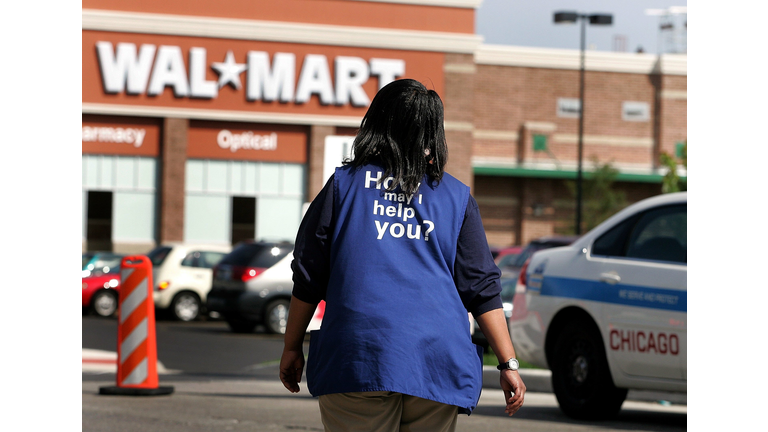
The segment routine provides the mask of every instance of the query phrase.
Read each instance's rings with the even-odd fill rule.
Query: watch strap
[[[511,358],[505,362],[498,365],[497,368],[499,371],[506,370],[514,370],[512,371],[518,370],[519,366],[519,362],[514,358]],[[516,364],[513,368],[512,363]]]

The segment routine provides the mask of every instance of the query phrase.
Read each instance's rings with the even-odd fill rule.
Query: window
[[[687,263],[687,206],[671,206],[649,211],[645,213],[634,228],[630,237],[626,257],[635,258],[683,263]]]
[[[86,269],[86,265],[91,261],[95,254],[91,252],[84,252],[82,255],[82,269],[84,270]]]
[[[183,260],[181,264],[182,266],[199,268],[212,268],[227,254],[219,252],[194,251],[189,253]]]
[[[557,247],[570,245],[574,241],[567,237],[560,239],[553,239],[542,241],[535,240],[530,242],[515,258],[509,265],[510,267],[521,268],[530,257],[537,251]]]
[[[671,262],[687,263],[687,205],[672,205],[649,210],[629,218],[602,235],[593,243],[591,255],[602,256],[621,257]]]
[[[181,261],[181,266],[190,267],[198,267],[198,263],[200,256],[200,252],[191,252]]]
[[[503,301],[510,301],[513,299],[516,289],[517,279],[504,279],[501,283],[502,290],[500,294]]]
[[[638,217],[634,216],[619,224],[598,238],[594,243],[592,249],[592,255],[619,257],[625,256],[626,246],[626,242],[629,232],[636,221]]]
[[[123,255],[104,253],[102,254],[96,254],[87,264],[84,270],[89,271],[89,275],[99,275],[119,273]]]
[[[102,191],[88,191],[87,198],[87,220],[86,233],[87,249],[95,251],[112,251],[113,213],[113,193]]]
[[[524,264],[527,259],[535,252],[543,248],[537,244],[531,243],[523,249],[521,253],[515,257],[516,258],[507,265],[517,268],[521,268]]]
[[[161,246],[154,249],[147,254],[147,258],[148,257],[152,263],[153,267],[161,265],[171,250],[171,247]]]
[[[204,268],[212,268],[221,261],[226,254],[218,252],[202,252],[202,254],[200,262],[200,266]]]
[[[262,268],[269,268],[293,250],[293,244],[251,243],[242,243],[235,248],[222,262],[222,264]]]
[[[256,210],[256,198],[252,197],[243,197],[233,196],[232,201],[231,228],[231,243],[236,244],[241,241],[255,238]]]
[[[514,261],[515,263],[517,256],[518,258],[519,254],[508,254],[506,255],[505,255],[498,261],[497,266],[500,268],[511,266]]]

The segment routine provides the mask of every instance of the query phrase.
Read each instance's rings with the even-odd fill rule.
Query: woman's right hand
[[[282,356],[280,362],[280,379],[284,386],[291,392],[296,393],[300,391],[299,385],[305,363],[303,351],[303,345],[307,327],[318,305],[305,302],[292,295],[284,339],[284,347]]]
[[[517,412],[523,405],[526,387],[517,371],[507,370],[502,370],[500,379],[502,389],[504,393],[506,406],[505,411],[510,417]]]
[[[300,390],[298,383],[300,384],[305,362],[303,351],[299,350],[300,351],[284,351],[280,361],[280,379],[284,386],[293,393],[298,393]]]

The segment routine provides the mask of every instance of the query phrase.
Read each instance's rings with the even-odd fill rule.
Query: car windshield
[[[159,246],[151,251],[146,255],[152,263],[153,267],[161,265],[172,249],[171,247],[165,246]]]
[[[517,278],[505,278],[501,280],[501,285],[502,289],[501,294],[502,301],[506,301],[511,302],[514,296],[516,287]]]
[[[120,265],[123,255],[105,253],[107,254],[97,254],[83,267],[83,276],[118,273],[120,270]]]
[[[81,269],[85,271],[87,264],[91,261],[95,254],[93,253],[83,253],[82,256],[82,265]]]
[[[514,253],[512,254],[507,254],[502,256],[499,260],[497,264],[498,267],[501,268],[507,267],[511,265],[515,262],[519,254]]]
[[[289,244],[249,243],[243,243],[238,246],[229,254],[222,259],[219,264],[261,268],[269,268],[293,250],[293,245]]]
[[[572,242],[566,238],[562,240],[550,240],[543,242],[530,242],[509,266],[515,268],[521,268],[530,257],[536,252],[540,250],[569,245]]]
[[[524,265],[525,261],[535,252],[545,248],[544,244],[536,243],[531,243],[527,246],[526,246],[520,254],[516,256],[514,260],[510,262],[509,267],[520,268]]]

